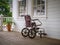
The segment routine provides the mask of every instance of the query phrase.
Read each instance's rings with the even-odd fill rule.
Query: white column
[[[13,0],[12,6],[13,6],[12,10],[13,8],[12,14],[14,23],[15,22],[16,23],[15,28],[13,31],[16,30],[14,31],[18,30],[17,19],[18,21],[17,17],[18,19],[18,0]]]
[[[17,18],[18,14],[18,0],[13,0],[13,14],[12,14],[14,18]]]
[[[27,8],[28,12],[27,14],[32,15],[32,0],[28,0],[27,4]]]

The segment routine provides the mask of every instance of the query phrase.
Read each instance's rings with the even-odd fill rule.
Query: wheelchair
[[[27,36],[32,39],[35,38],[36,34],[38,33],[41,39],[42,37],[43,32],[46,36],[46,34],[42,31],[40,30],[39,32],[39,28],[40,29],[44,30],[44,28],[37,27],[39,26],[43,25],[42,24],[40,20],[38,19],[30,19],[32,18],[28,15],[25,15],[24,17],[25,19],[26,27],[22,29],[21,33],[23,37],[27,37]],[[40,24],[38,26],[35,21],[39,21]]]

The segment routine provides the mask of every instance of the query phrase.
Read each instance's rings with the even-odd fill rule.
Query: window
[[[23,15],[25,13],[26,7],[26,0],[21,0],[23,1],[19,1],[19,15]]]
[[[36,16],[44,16],[42,17],[46,16],[46,0],[34,0],[33,3],[33,8],[35,17]]]

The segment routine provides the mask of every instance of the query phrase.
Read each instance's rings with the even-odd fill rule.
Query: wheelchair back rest
[[[26,15],[25,18],[26,27],[31,27],[31,17],[28,15]]]

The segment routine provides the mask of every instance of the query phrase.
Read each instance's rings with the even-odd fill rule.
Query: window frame
[[[47,16],[46,12],[47,14],[47,8],[46,10],[47,6],[47,1],[45,0],[45,14],[43,15],[37,15],[37,11],[35,15],[34,12],[35,14],[34,9],[34,0],[32,2],[33,13],[33,17],[37,17],[46,18]]]
[[[18,1],[18,5],[20,5],[18,7],[19,15],[21,15],[25,14],[26,8],[26,2],[23,2],[24,0],[20,1]],[[23,3],[24,3],[24,4],[23,5]]]

